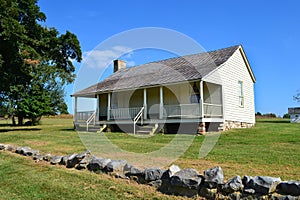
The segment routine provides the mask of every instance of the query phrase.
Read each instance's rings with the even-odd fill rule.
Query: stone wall
[[[254,124],[250,123],[242,122],[234,121],[230,121],[226,120],[224,123],[222,128],[224,129],[222,130],[228,130],[234,128],[248,128],[253,127]]]
[[[106,173],[117,178],[130,179],[142,184],[146,184],[154,187],[162,193],[182,196],[193,197],[199,196],[208,199],[272,199],[276,200],[293,199],[300,199],[300,181],[282,181],[279,177],[259,176],[252,177],[245,175],[242,179],[240,176],[236,176],[224,182],[224,175],[220,166],[206,170],[202,173],[190,168],[186,169],[181,169],[175,165],[170,166],[168,169],[152,168],[140,169],[130,164],[125,160],[113,160],[106,158],[95,157],[88,151],[78,154],[72,154],[63,156],[59,155],[42,154],[38,150],[34,150],[29,147],[19,147],[6,144],[0,144],[0,151],[8,151],[26,156],[31,158],[37,162],[41,161],[48,162],[52,165],[63,165],[67,168],[74,168],[78,170],[88,170],[95,173]]]

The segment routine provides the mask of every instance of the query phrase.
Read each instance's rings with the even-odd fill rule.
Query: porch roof
[[[100,82],[73,94],[70,96],[90,96],[99,93],[104,93],[117,90],[128,90],[143,87],[149,87],[157,85],[162,85],[195,80],[200,80],[221,65],[226,62],[239,47],[242,47],[239,45],[234,46],[217,50],[184,56],[172,58],[164,60],[152,62],[145,64],[119,70],[101,82]]]

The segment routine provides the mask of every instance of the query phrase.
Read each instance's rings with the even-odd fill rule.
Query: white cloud
[[[83,53],[83,57],[84,65],[89,68],[98,68],[103,69],[110,65],[113,61],[114,60],[119,58],[125,54],[127,55],[123,58],[130,58],[133,50],[131,48],[122,46],[115,46],[110,49],[104,50],[97,50],[97,49]],[[134,64],[131,60],[130,63],[130,64]]]

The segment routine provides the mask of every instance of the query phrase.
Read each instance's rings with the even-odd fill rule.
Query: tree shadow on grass
[[[23,128],[16,126],[14,127],[16,128],[11,128],[7,129],[3,128],[3,130],[1,127],[0,132],[1,134],[1,132],[5,132],[20,131],[39,131],[42,129],[38,128],[32,128],[34,127],[30,128]],[[13,127],[15,126],[11,126],[9,127]]]
[[[75,131],[75,129],[73,128],[67,128],[63,129],[60,129],[60,131],[68,132],[69,131]]]

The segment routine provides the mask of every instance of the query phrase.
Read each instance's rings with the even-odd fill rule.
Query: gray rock
[[[164,170],[157,168],[148,168],[144,170],[145,174],[145,181],[148,182],[159,180],[160,180],[162,176],[165,171],[166,170]]]
[[[5,150],[7,145],[3,144],[0,144],[0,150]]]
[[[142,184],[146,183],[145,179],[145,175],[144,170],[142,170],[129,164],[128,162],[124,167],[124,175],[129,178],[137,182]]]
[[[248,194],[255,194],[255,190],[253,189],[247,188],[243,190],[245,191],[244,192]]]
[[[268,199],[273,200],[300,200],[300,196],[283,195],[276,194],[272,194],[270,198]]]
[[[169,177],[172,177],[173,175],[181,170],[179,166],[173,164],[173,165],[170,166],[167,171],[168,171],[169,175]]]
[[[16,147],[12,145],[8,144],[7,146],[6,144],[6,149],[5,150],[13,152],[16,150]]]
[[[26,156],[28,155],[26,154],[31,154],[31,148],[29,147],[21,147],[20,152],[19,150],[19,154]]]
[[[23,155],[28,156],[33,156],[40,153],[39,152],[38,150],[31,150],[33,149],[30,150],[26,152],[25,151]]]
[[[29,147],[17,147],[15,150],[16,153],[26,156],[34,156],[32,155],[37,154],[40,152],[37,150],[33,150]]]
[[[78,154],[69,154],[71,155],[63,156],[63,158],[61,160],[60,164],[62,165],[66,165],[68,160],[71,159],[72,159]]]
[[[202,181],[202,176],[194,169],[184,169],[176,173],[172,176],[170,182],[172,187],[173,186],[181,187],[185,188],[194,189],[198,190]]]
[[[281,182],[277,187],[277,191],[279,194],[288,195],[296,196],[300,196],[300,182],[298,181],[283,181],[285,182]]]
[[[63,156],[56,156],[52,157],[52,159],[50,160],[50,164],[55,165],[60,163],[62,159]]]
[[[106,167],[107,172],[122,172],[123,174],[124,168],[124,167],[127,163],[127,161],[125,160],[113,160],[107,164]]]
[[[15,153],[20,154],[21,152],[22,147],[16,147],[15,152]]]
[[[86,155],[86,153],[82,153],[80,154],[74,154],[67,159],[66,166],[68,168],[74,168],[78,163],[79,165],[79,163]]]
[[[206,182],[211,183],[222,184],[224,179],[224,176],[222,168],[220,166],[216,166],[218,167],[211,168],[207,170],[204,171],[204,177]]]
[[[124,165],[124,174],[127,176],[131,176],[140,175],[144,174],[144,171],[129,164],[129,163],[126,163],[125,167]]]
[[[161,187],[162,183],[162,180],[154,180],[156,181],[152,181],[147,184],[151,186],[157,188]]]
[[[218,184],[222,184],[224,179],[224,175],[221,167],[220,166],[216,166],[218,167],[211,168],[207,170],[204,171],[204,175],[205,181],[208,185],[209,188],[216,188]]]
[[[81,160],[85,158],[85,157],[89,155],[90,156],[91,155],[90,151],[87,151],[80,154],[78,154],[74,157],[76,157],[76,159]]]
[[[43,155],[38,154],[34,154],[36,155],[33,155],[33,161],[34,159],[37,163],[38,162],[43,160]]]
[[[87,167],[88,163],[94,158],[90,155],[88,155],[84,157],[75,168],[79,170],[86,169],[87,169]]]
[[[242,181],[244,185],[245,189],[245,191],[249,189],[253,189],[255,192],[260,194],[265,195],[269,194],[275,191],[277,186],[281,181],[281,179],[267,176],[257,176],[253,177],[245,176],[244,177]]]
[[[232,178],[225,183],[222,187],[222,191],[226,193],[232,193],[238,191],[242,191],[244,187],[242,181],[242,180],[240,176],[236,176]]]
[[[89,163],[87,166],[88,170],[95,172],[99,172],[101,169],[102,171],[111,160],[110,159],[100,158],[93,158]]]
[[[52,158],[51,154],[47,154],[43,155],[43,160],[49,162],[50,162],[50,161]]]

